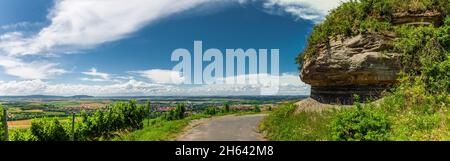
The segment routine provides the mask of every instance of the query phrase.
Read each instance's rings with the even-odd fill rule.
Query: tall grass
[[[294,114],[296,110],[296,106],[293,104],[284,104],[276,109],[271,113],[261,122],[260,126],[260,130],[264,132],[269,140],[285,141],[290,140],[328,140],[330,131],[327,125],[331,121],[334,111],[326,111],[322,112],[310,111],[302,111],[298,113]]]

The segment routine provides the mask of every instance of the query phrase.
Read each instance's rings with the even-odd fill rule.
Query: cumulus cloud
[[[0,56],[0,66],[3,66],[4,70],[5,73],[9,75],[15,76],[24,79],[45,79],[50,77],[57,76],[63,74],[67,72],[66,70],[58,68],[58,64],[56,63],[49,63],[44,61],[40,61],[24,62],[22,60],[18,59],[11,58],[5,57]]]
[[[85,94],[89,95],[102,96],[141,95],[148,93],[158,93],[165,90],[163,86],[156,84],[152,84],[144,82],[134,80],[130,80],[124,83],[119,83],[108,85],[95,85],[73,84],[53,84],[39,80],[27,80],[25,81],[0,81],[0,95],[31,95],[35,94],[54,95],[60,95],[65,96],[72,95]]]
[[[227,84],[191,85],[175,84],[161,84],[150,82],[131,79],[125,82],[106,85],[95,85],[73,84],[54,84],[37,79],[36,80],[14,81],[0,81],[0,95],[31,95],[35,94],[56,95],[83,95],[106,96],[121,96],[142,95],[155,96],[194,95],[202,96],[221,95],[260,95],[260,88],[264,86],[264,84],[235,84],[231,85]],[[279,76],[280,84],[279,95],[305,95],[309,94],[309,86],[299,81],[293,81],[298,80],[298,76],[294,74],[283,74]]]

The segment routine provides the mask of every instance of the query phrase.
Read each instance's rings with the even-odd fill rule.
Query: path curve
[[[191,123],[187,128],[183,134],[179,136],[177,140],[182,141],[263,141],[264,139],[260,133],[256,132],[260,121],[267,115],[265,114],[255,114],[253,115],[230,115],[218,117],[207,119],[198,120]]]

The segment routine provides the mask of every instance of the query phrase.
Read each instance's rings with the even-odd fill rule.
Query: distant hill
[[[76,95],[72,96],[69,96],[69,98],[78,99],[93,98],[94,98],[94,96],[84,95]]]
[[[0,99],[81,99],[90,98],[94,98],[94,96],[84,95],[65,96],[61,96],[47,95],[26,95],[24,96],[0,96]]]

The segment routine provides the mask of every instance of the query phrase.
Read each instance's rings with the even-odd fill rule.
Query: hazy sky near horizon
[[[280,49],[280,95],[309,94],[309,86],[301,82],[298,75],[298,67],[293,60],[303,49],[314,24],[322,20],[329,10],[339,5],[340,1],[336,0],[164,0],[158,1],[148,0],[3,0],[0,3],[0,95],[27,95],[34,94],[57,95],[75,95],[82,94],[99,96],[138,95],[255,95],[259,94],[258,85],[184,85],[167,81],[176,62],[170,60],[172,51],[178,48],[185,48],[193,52],[194,41],[203,41],[203,49],[216,48],[225,53],[225,49],[249,48],[262,49]]]

